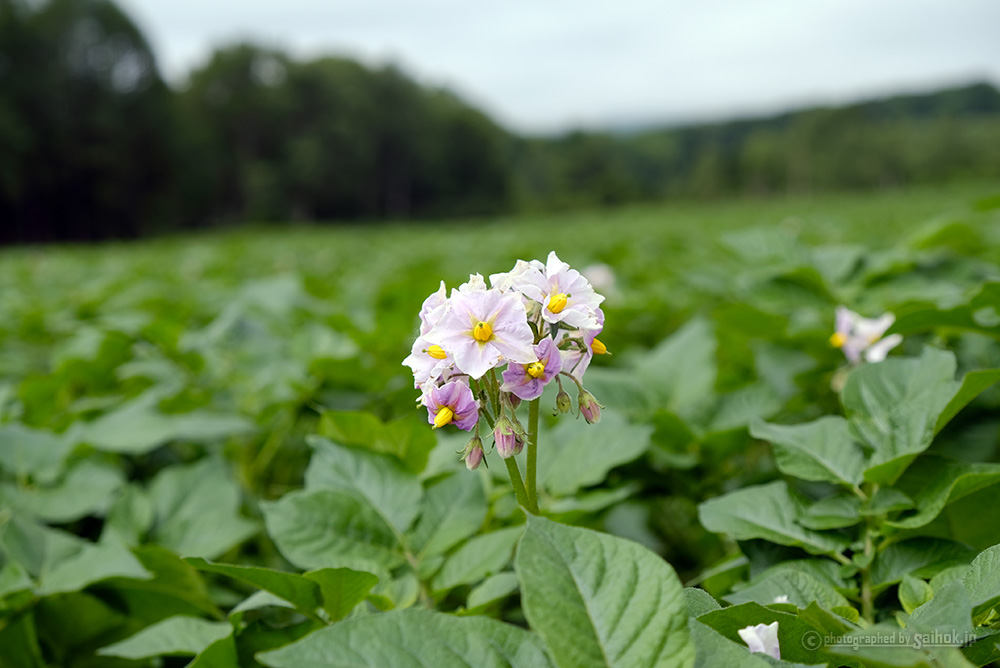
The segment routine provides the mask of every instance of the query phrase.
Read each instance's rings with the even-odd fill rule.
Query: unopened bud
[[[521,398],[516,395],[512,393],[504,393],[509,395],[507,397],[512,410],[516,410],[522,402]]]
[[[481,440],[477,434],[469,443],[463,456],[467,469],[471,471],[476,470],[482,462],[484,458],[484,452],[482,446]]]
[[[556,397],[556,407],[559,412],[564,414],[569,413],[572,409],[572,403],[570,395],[564,390],[560,389]]]
[[[516,426],[504,415],[499,418],[496,423],[493,434],[497,453],[504,459],[508,458],[517,454],[523,449],[523,440],[518,436]]]
[[[600,421],[601,413],[601,405],[592,394],[585,390],[581,389],[578,397],[579,409],[588,423],[595,424]]]

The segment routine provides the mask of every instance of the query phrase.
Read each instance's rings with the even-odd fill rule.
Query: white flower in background
[[[835,332],[830,338],[831,345],[842,349],[850,363],[858,363],[862,357],[868,362],[879,362],[885,359],[889,351],[901,343],[902,337],[899,333],[882,338],[884,334],[895,321],[895,317],[891,312],[874,319],[865,318],[843,306],[837,306]]]
[[[755,626],[749,626],[738,630],[739,637],[747,644],[751,653],[763,653],[775,659],[781,659],[778,637],[778,622],[776,621],[768,625],[762,624],[758,624]]]
[[[618,294],[617,287],[617,279],[613,270],[609,265],[602,263],[596,263],[587,266],[579,271],[590,283],[595,290],[607,297],[611,297]]]
[[[773,599],[772,603],[777,604],[785,604],[789,603],[789,597],[786,595],[779,595]]]

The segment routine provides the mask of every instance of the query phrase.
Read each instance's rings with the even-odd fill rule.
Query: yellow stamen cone
[[[475,326],[473,330],[473,336],[477,341],[486,342],[490,340],[492,336],[492,328],[488,323],[480,321]]]
[[[446,358],[446,353],[443,348],[436,344],[430,346],[426,351],[430,357],[436,359],[441,360]]]
[[[840,348],[846,343],[847,339],[846,335],[840,332],[836,332],[829,338],[830,345],[836,348]]]
[[[533,378],[540,378],[544,375],[545,369],[545,365],[541,362],[533,362],[526,365],[526,370],[527,374]]]
[[[551,296],[550,298],[548,307],[551,312],[557,314],[561,312],[567,306],[567,295],[564,293],[558,293]]]
[[[607,348],[605,344],[599,340],[595,338],[592,343],[592,349],[595,354],[603,355],[608,353]]]
[[[452,409],[446,406],[442,406],[436,414],[434,421],[434,428],[439,428],[451,423],[454,418],[454,413]]]

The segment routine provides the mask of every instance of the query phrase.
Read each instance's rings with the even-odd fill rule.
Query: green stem
[[[537,515],[537,511],[532,511],[516,460],[513,456],[504,459],[514,490],[515,495],[520,505]]]
[[[526,490],[529,503],[529,508],[534,514],[538,514],[538,503],[536,478],[537,458],[537,448],[540,398],[536,398],[529,402],[528,432],[526,474]]]
[[[861,571],[861,591],[862,617],[872,625],[874,622],[874,599],[871,582],[871,566],[870,561],[873,556],[873,543],[870,531],[866,527],[865,550],[865,554],[869,562]]]

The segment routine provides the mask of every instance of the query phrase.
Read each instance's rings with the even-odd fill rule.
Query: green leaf
[[[769,484],[744,488],[702,503],[699,507],[699,518],[703,526],[710,531],[729,534],[738,540],[761,538],[778,544],[800,547],[813,554],[837,553],[846,546],[846,540],[840,536],[821,533],[804,528],[795,521],[805,513],[804,503],[797,497],[793,495],[783,481],[777,481]]]
[[[537,477],[541,490],[555,497],[575,495],[582,488],[601,483],[612,468],[637,458],[647,450],[653,429],[646,425],[631,425],[618,413],[610,409],[603,411],[599,428],[588,424],[583,420],[561,420],[553,430],[541,432],[540,441],[545,446],[539,448]]]
[[[219,556],[259,531],[257,524],[240,516],[241,493],[225,462],[218,457],[209,457],[190,465],[169,467],[161,472],[150,485],[150,497],[158,520],[151,536],[154,542],[169,548],[180,555],[211,559]]]
[[[344,567],[376,571],[393,568],[404,562],[398,536],[378,511],[364,499],[351,492],[334,490],[303,490],[286,495],[276,502],[262,502],[261,506],[268,532],[281,552],[290,562],[303,569],[331,567]]]
[[[11,484],[0,485],[0,498],[5,498],[10,505],[19,510],[25,511],[47,522],[58,524],[68,523],[90,515],[101,515],[108,508],[112,495],[124,484],[124,477],[118,468],[84,460],[69,469],[62,480],[51,486],[21,487]]]
[[[806,573],[787,570],[781,570],[753,580],[749,585],[722,598],[733,605],[749,602],[754,602],[766,606],[777,602],[776,599],[781,596],[787,597],[787,602],[799,608],[806,608],[813,600],[826,609],[842,606],[847,607],[850,603],[830,585],[819,580]]]
[[[426,490],[419,518],[407,538],[414,551],[418,552],[420,558],[443,553],[470,536],[474,535],[482,526],[487,514],[487,502],[480,478],[463,469],[453,474],[433,482]]]
[[[809,423],[794,425],[778,425],[757,420],[750,424],[750,433],[753,437],[772,442],[776,464],[783,473],[806,480],[831,482],[853,487],[862,481],[866,458],[861,448],[851,436],[848,421],[838,416],[827,416]]]
[[[650,666],[694,666],[694,652],[687,625],[687,612],[682,588],[672,568],[659,557],[637,543],[584,529],[569,527],[530,515],[514,564],[521,583],[522,605],[531,627],[541,634],[558,665],[567,668],[587,668],[591,666],[627,666],[631,668]]]
[[[418,473],[426,467],[428,457],[436,442],[435,436],[426,422],[416,418],[410,417],[383,423],[373,414],[357,411],[327,411],[322,414],[318,428],[319,434],[345,446],[365,449],[375,452],[394,456],[411,472]]]
[[[313,633],[299,641],[274,651],[258,654],[256,659],[273,668],[450,668],[550,668],[552,664],[540,639],[531,632],[484,617],[456,617],[436,612],[411,610],[385,613],[347,620]]]
[[[973,559],[969,569],[963,577],[963,583],[969,595],[973,608],[974,615],[979,615],[1000,603],[1000,545],[996,545],[985,550]]]
[[[0,628],[0,645],[3,649],[1,661],[4,668],[47,668],[48,664],[43,658],[39,644],[32,609],[4,619],[4,623]]]
[[[366,499],[401,533],[406,533],[418,514],[423,490],[418,478],[407,470],[393,457],[372,452],[342,447],[319,437],[308,437],[307,441],[314,450],[310,465],[306,472],[305,485],[307,489],[330,489],[353,490]]]
[[[79,590],[94,583],[116,577],[122,577],[132,579],[148,579],[152,577],[137,558],[123,545],[116,541],[109,541],[104,543],[86,544],[73,556],[61,561],[48,572],[41,575],[37,593],[44,596],[61,592],[69,592]]]
[[[931,454],[920,455],[898,481],[896,487],[910,495],[917,511],[903,518],[888,521],[887,525],[902,528],[915,528],[923,526],[934,520],[947,505],[986,487],[1000,483],[1000,464],[962,462]]]
[[[138,659],[169,655],[196,655],[214,642],[232,634],[234,628],[227,622],[213,622],[193,617],[178,616],[171,617],[151,626],[124,640],[102,648],[97,653],[103,656],[114,656],[129,659]]]
[[[695,587],[685,587],[683,591],[689,616],[696,617],[711,611],[721,609],[720,605],[715,598],[703,590]]]
[[[971,617],[973,608],[966,588],[959,582],[953,582],[940,589],[930,600],[914,610],[907,625],[908,629],[930,633],[938,632],[944,634],[949,634],[952,638],[963,637],[953,645],[963,645],[973,633]]]
[[[850,374],[842,394],[842,400],[851,420],[852,426],[862,442],[874,451],[864,479],[883,485],[894,483],[917,455],[927,449],[937,431],[966,404],[986,387],[1000,378],[984,372],[974,372],[959,382],[954,380],[956,361],[952,352],[925,347],[921,358],[891,358],[877,364],[861,365]]]
[[[967,546],[951,541],[932,538],[916,538],[892,544],[876,554],[871,570],[872,580],[876,594],[887,586],[898,583],[907,572],[914,577],[928,578],[947,567],[968,562],[974,553]]]
[[[464,584],[473,584],[482,580],[486,577],[503,569],[510,563],[517,542],[524,528],[516,526],[473,537],[455,551],[446,561],[434,580],[434,591],[443,591]]]
[[[697,420],[713,404],[717,367],[715,357],[717,344],[712,324],[707,320],[700,318],[693,318],[647,353],[631,360],[632,371],[646,389],[656,393],[658,407],[670,410],[688,421]]]
[[[378,577],[371,573],[344,568],[326,568],[305,573],[304,577],[318,585],[324,608],[330,616],[331,620],[338,621],[347,616],[368,594],[379,581]]]
[[[321,603],[319,587],[316,583],[299,574],[290,573],[259,567],[213,563],[200,558],[185,558],[186,563],[203,572],[217,573],[243,582],[262,590],[270,592],[294,605],[297,609],[307,615],[314,614]]]
[[[862,510],[862,500],[856,496],[847,494],[842,494],[820,500],[808,506],[803,514],[799,519],[799,523],[809,529],[822,530],[834,529],[852,526],[861,520]]]
[[[241,416],[229,414],[219,414],[201,410],[180,414],[166,414],[159,411],[158,404],[162,397],[160,391],[152,390],[89,423],[85,423],[76,435],[79,441],[85,442],[100,450],[135,455],[145,454],[168,442],[182,440],[202,442],[219,440],[233,435],[246,433],[255,429],[253,423]]]
[[[513,572],[503,572],[489,577],[471,591],[467,599],[467,607],[470,611],[482,608],[492,603],[503,599],[518,591],[519,586],[517,574]]]
[[[4,469],[19,478],[31,477],[37,482],[53,482],[60,474],[64,461],[74,446],[69,439],[51,432],[34,429],[15,423],[0,426],[0,469]]]
[[[904,610],[907,614],[912,614],[915,609],[928,602],[934,595],[934,591],[929,583],[923,580],[912,576],[908,573],[903,575],[898,591],[898,598]]]

